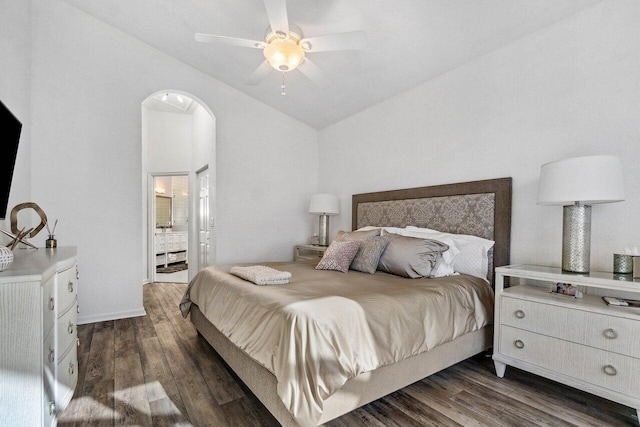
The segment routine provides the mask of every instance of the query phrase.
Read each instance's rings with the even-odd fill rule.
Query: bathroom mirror
[[[156,228],[172,228],[172,197],[166,196],[156,195]]]

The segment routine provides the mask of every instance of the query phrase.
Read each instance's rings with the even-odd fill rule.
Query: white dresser
[[[77,291],[78,277],[76,247],[63,247],[55,249],[15,249],[15,259],[9,269],[0,273],[0,426],[50,426],[56,424],[56,415],[68,405],[73,395],[77,381],[78,370],[77,359]]]
[[[602,299],[602,295],[631,297],[640,300],[640,283],[631,281],[629,277],[600,272],[585,274],[564,273],[560,268],[520,265],[496,268],[496,279],[494,351],[493,357],[498,377],[503,377],[507,364],[629,406],[640,412],[640,308],[608,306]],[[549,292],[555,283],[568,283],[578,287],[586,294],[581,299]],[[510,287],[504,289],[505,277],[509,277]]]

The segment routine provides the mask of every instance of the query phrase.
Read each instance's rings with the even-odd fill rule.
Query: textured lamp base
[[[328,246],[330,241],[329,234],[329,215],[319,215],[319,246]]]
[[[563,235],[562,258],[562,269],[569,272],[582,273],[588,273],[590,270],[590,239],[591,217],[591,206],[574,204],[563,208]]]

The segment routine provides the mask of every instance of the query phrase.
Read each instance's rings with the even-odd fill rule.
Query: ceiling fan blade
[[[286,4],[286,0],[264,0],[264,2],[269,20],[271,28],[274,32],[280,32],[284,35],[289,35],[289,26],[287,10]]]
[[[319,86],[326,86],[331,82],[322,71],[313,63],[306,57],[301,65],[299,65],[297,69],[299,70],[307,77]]]
[[[365,34],[363,31],[355,31],[353,32],[348,32],[302,39],[300,43],[304,50],[311,52],[331,51],[340,50],[352,50],[364,48],[366,43]]]
[[[252,74],[246,82],[247,85],[255,86],[259,84],[272,70],[274,70],[268,62],[264,61]]]
[[[222,43],[251,48],[262,49],[265,47],[265,43],[260,41],[223,36],[207,34],[199,33],[195,33],[195,40],[199,42],[210,43]]]

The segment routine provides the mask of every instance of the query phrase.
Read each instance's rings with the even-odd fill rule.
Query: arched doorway
[[[174,275],[182,281],[188,281],[201,269],[215,262],[215,180],[216,125],[215,118],[209,107],[194,95],[178,90],[164,90],[153,93],[142,102],[142,161],[143,225],[144,233],[143,248],[145,263],[144,283],[156,281],[156,266],[184,262],[188,267],[188,274]],[[184,192],[184,186],[177,187],[177,193],[172,184],[168,184],[166,177],[186,177],[188,190]],[[203,181],[205,175],[207,191],[206,206],[201,202]],[[157,216],[156,199],[164,206],[162,219]],[[183,241],[185,234],[187,242]]]

